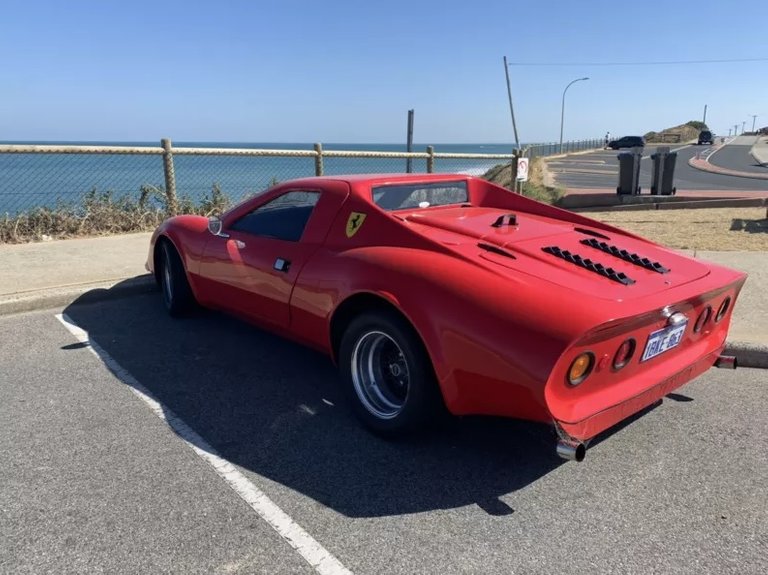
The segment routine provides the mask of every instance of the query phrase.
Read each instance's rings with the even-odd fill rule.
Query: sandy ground
[[[768,251],[768,223],[766,207],[759,208],[731,208],[676,210],[660,210],[613,212],[609,211],[584,213],[585,216],[605,222],[630,231],[667,246],[679,249],[714,250],[721,251]]]

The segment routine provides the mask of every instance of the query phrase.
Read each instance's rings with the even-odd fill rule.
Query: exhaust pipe
[[[736,356],[731,356],[721,355],[715,360],[714,367],[726,369],[737,369],[737,364],[738,364]]]
[[[580,442],[571,440],[560,439],[557,443],[556,450],[558,456],[566,460],[568,460],[580,462],[584,460],[586,452],[586,445]]]

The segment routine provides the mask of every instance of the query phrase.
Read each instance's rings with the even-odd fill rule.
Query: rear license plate
[[[687,321],[678,325],[669,326],[651,333],[640,361],[645,361],[661,354],[675,347],[681,342],[687,326]]]

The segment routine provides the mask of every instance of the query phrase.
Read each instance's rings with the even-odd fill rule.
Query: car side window
[[[229,227],[233,230],[259,236],[295,242],[300,241],[303,232],[314,208],[320,196],[320,192],[302,191],[290,191],[275,198],[238,219]]]

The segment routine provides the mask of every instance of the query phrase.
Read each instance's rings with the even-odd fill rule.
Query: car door
[[[303,264],[318,247],[318,243],[300,241],[322,195],[320,191],[290,190],[239,216],[222,230],[222,234],[212,237],[207,243],[200,271],[214,305],[279,328],[286,328],[289,323],[289,304],[292,290]]]

